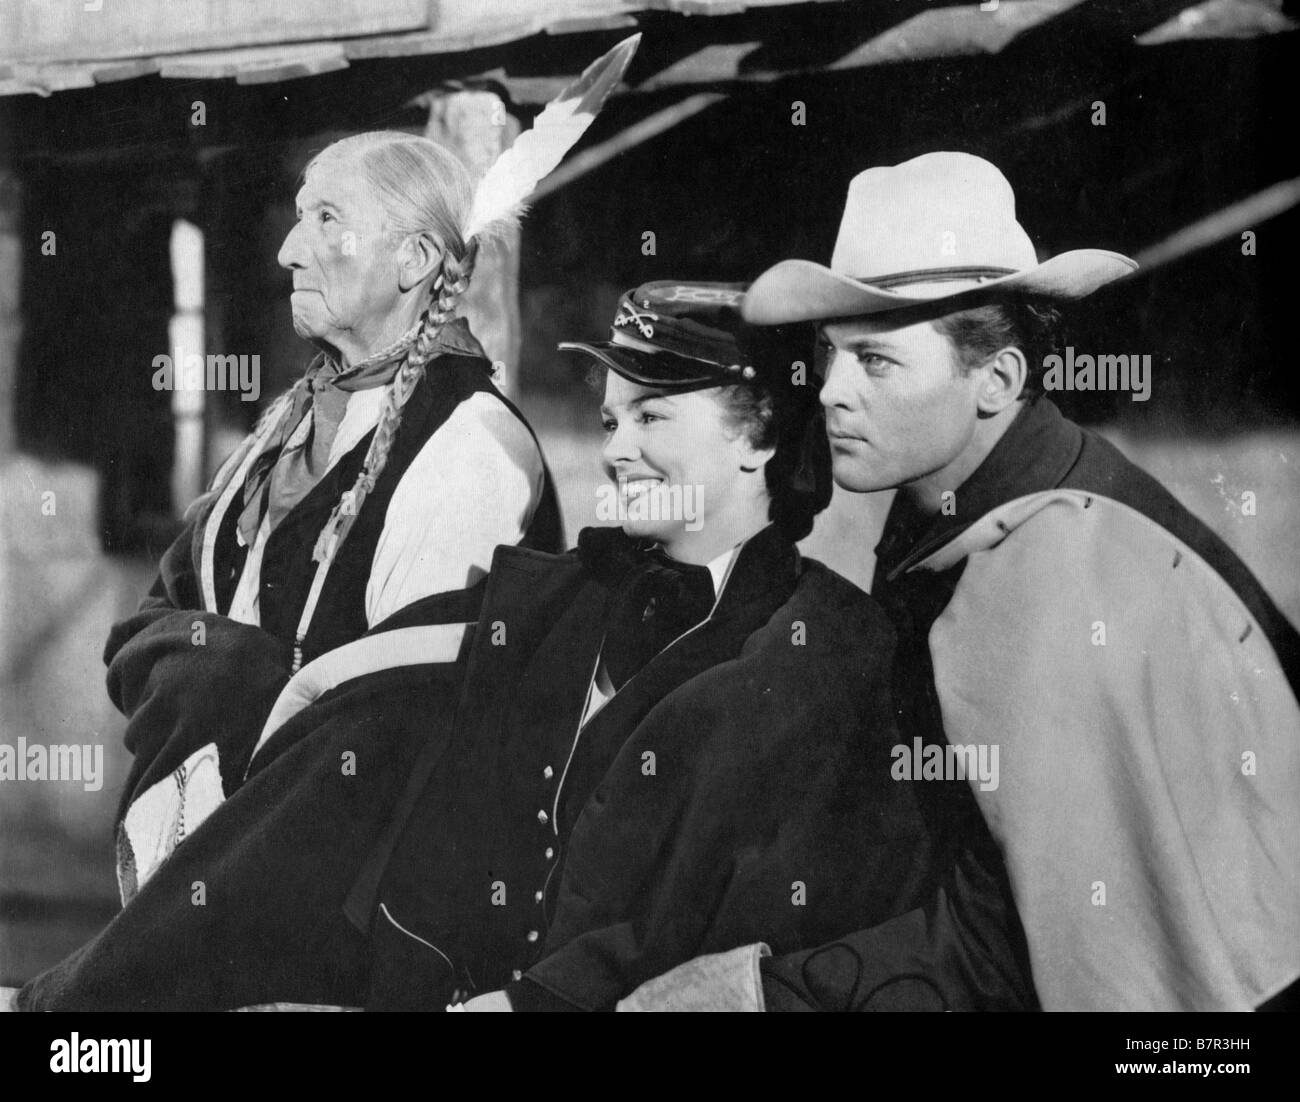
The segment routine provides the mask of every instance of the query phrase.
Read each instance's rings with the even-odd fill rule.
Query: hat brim
[[[721,376],[715,366],[666,352],[645,352],[608,342],[562,342],[557,346],[560,351],[580,352],[589,355],[624,378],[641,385],[678,391],[726,385],[733,380]]]
[[[1069,300],[1083,298],[1106,284],[1137,271],[1137,262],[1120,254],[1104,250],[1087,249],[1064,252],[1030,269],[977,283],[970,281],[910,285],[906,290],[893,291],[859,281],[808,260],[782,260],[757,278],[742,303],[742,317],[751,324],[768,325],[875,314],[908,307],[937,303],[975,291],[1002,290]]]

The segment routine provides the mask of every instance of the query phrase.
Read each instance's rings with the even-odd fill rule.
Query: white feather
[[[627,38],[599,58],[542,110],[531,128],[517,137],[512,147],[498,158],[477,186],[464,234],[465,240],[487,238],[507,227],[517,225],[537,184],[557,167],[567,152],[580,139],[599,112],[608,95],[622,77],[642,38],[639,32]]]
[[[596,117],[593,113],[576,111],[582,97],[553,101],[538,115],[532,127],[517,138],[511,148],[497,159],[476,188],[465,236],[484,238],[506,226],[515,224],[525,211],[528,198],[541,180],[556,168],[567,152],[579,139]]]

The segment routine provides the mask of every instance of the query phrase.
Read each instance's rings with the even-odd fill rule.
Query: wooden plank
[[[638,27],[638,21],[634,16],[625,14],[566,17],[548,22],[544,27],[545,34],[559,36],[567,34],[587,33]]]
[[[505,44],[540,33],[547,22],[542,16],[535,14],[531,17],[491,22],[485,21],[476,26],[456,32],[437,31],[350,41],[343,44],[347,56],[353,60],[455,53]]]
[[[320,71],[348,67],[342,46],[336,43],[312,43],[304,45],[256,47],[236,50],[183,54],[160,58],[160,75],[166,78],[189,79],[215,79],[297,68],[307,69],[320,64]]]
[[[89,65],[19,65],[10,66],[11,74],[8,80],[0,80],[0,95],[25,94],[36,94],[46,98],[54,92],[71,89],[92,87],[96,84],[92,69]]]
[[[569,158],[540,183],[533,193],[531,201],[535,202],[544,196],[563,187],[617,156],[668,130],[725,98],[724,94],[716,92],[700,92],[642,120],[602,143],[588,148]]]
[[[36,68],[36,80],[52,91],[61,91],[71,89],[92,87],[96,84],[90,65],[60,64],[58,65],[43,65]]]
[[[758,3],[749,4],[736,0],[660,0],[659,3],[647,3],[647,7],[688,15],[730,15],[743,13],[747,7],[762,6]]]
[[[740,76],[742,63],[745,57],[762,48],[762,42],[751,42],[716,44],[707,46],[684,57],[641,83],[637,91],[651,91],[666,87],[709,83],[718,80],[734,80]]]
[[[999,52],[1020,35],[1079,3],[1081,0],[1004,0],[996,11],[983,12],[976,6],[923,11],[831,60],[830,50],[825,70],[839,71],[924,58]],[[791,70],[745,67],[746,58],[763,47],[761,42],[712,44],[684,57],[639,85],[636,91],[649,91],[679,85],[697,85],[720,81],[770,82],[787,75]]]
[[[242,85],[268,83],[319,75],[348,68],[349,64],[341,50],[336,54],[287,59],[279,63],[263,65],[252,65],[239,71],[236,75],[236,83]]]
[[[134,57],[274,43],[320,40],[416,30],[428,27],[430,0],[185,0],[184,4],[169,0],[62,0],[7,0],[0,9],[0,59],[33,61]]]
[[[512,6],[509,0],[429,0],[435,24],[413,33],[380,34],[334,41],[318,40],[332,26],[348,25],[350,11],[363,0],[341,3],[333,20],[314,21],[304,34],[317,41],[115,59],[121,43],[97,39],[95,61],[44,66],[0,61],[0,95],[44,94],[160,72],[163,76],[194,79],[231,78],[246,85],[322,74],[347,67],[348,60],[453,53],[493,47],[543,33],[555,35],[623,28],[636,23],[631,12],[652,10],[723,16],[736,7],[768,7],[772,0],[751,0],[739,5],[727,0],[552,0],[536,7]],[[857,46],[838,44],[849,51],[837,57],[832,52],[805,71],[838,71],[925,58],[997,53],[1023,39],[1053,34],[1059,21],[1106,25],[1108,16],[1087,0],[1002,0],[997,9],[987,13],[974,4],[923,11]],[[1297,23],[1284,14],[1280,0],[1206,0],[1157,25],[1158,18],[1170,9],[1170,0],[1162,0],[1164,11],[1154,4],[1137,43],[1151,45],[1191,38],[1243,37],[1296,30]],[[756,65],[747,58],[764,44],[747,42],[708,45],[642,82],[637,91],[720,82],[769,82],[802,70],[792,66]],[[518,103],[544,102],[567,76],[509,79]],[[250,0],[197,0],[189,12],[239,12]],[[28,12],[33,0],[0,9],[0,37]],[[246,28],[248,35],[287,39],[296,32],[282,23],[272,35],[260,17]],[[296,19],[331,0],[292,0]],[[87,21],[127,5],[105,0],[101,12],[83,12]],[[382,0],[383,12],[370,14],[381,23],[391,7],[409,0]],[[149,11],[161,0],[132,1],[133,12]],[[274,13],[291,0],[271,0],[260,10]],[[847,0],[802,0],[806,3],[843,3]],[[1129,19],[1130,30],[1141,31],[1143,23]],[[69,0],[74,8],[97,0]]]
[[[160,70],[161,62],[156,58],[143,58],[118,61],[111,61],[90,64],[90,68],[96,83],[110,83],[155,74]]]
[[[1178,15],[1139,37],[1137,41],[1143,45],[1158,45],[1193,39],[1218,38],[1243,38],[1266,34],[1287,32],[1297,29],[1297,24],[1283,13],[1281,0],[1209,0],[1183,10]]]
[[[11,78],[0,80],[0,96],[9,96],[27,94],[35,94],[44,98],[52,94],[46,89],[35,86],[26,81]]]
[[[545,2],[512,4],[503,0],[440,0],[434,21],[425,33],[383,36],[346,43],[347,54],[352,59],[450,53],[501,45],[542,33],[557,35],[619,29],[636,25],[634,12],[653,6],[640,0],[549,0]]]
[[[1237,240],[1244,231],[1254,229],[1260,224],[1285,212],[1300,203],[1300,177],[1278,183],[1248,198],[1228,206],[1181,229],[1163,240],[1140,251],[1136,256],[1142,272],[1172,263],[1189,254],[1227,240]]]
[[[637,6],[647,10],[664,11],[681,14],[716,16],[732,14],[749,10],[768,7],[789,6],[800,3],[846,3],[861,2],[861,0],[645,0]]]
[[[922,12],[870,40],[829,66],[834,71],[924,58],[998,53],[1027,31],[1036,28],[1078,4],[1081,0],[1016,0],[1000,3],[997,9],[983,12],[978,6],[939,9]]]

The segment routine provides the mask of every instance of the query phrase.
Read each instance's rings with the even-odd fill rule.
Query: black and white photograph
[[[6,0],[0,8],[0,1008],[74,1014],[32,1066],[148,1081],[169,1033],[127,1043],[92,1012],[877,1012],[957,1012],[973,1023],[1084,1011],[1119,1037],[1079,1049],[1102,1080],[1250,1077],[1252,1014],[1300,1010],[1300,395],[1286,321],[1300,243],[1300,3],[1263,0]]]

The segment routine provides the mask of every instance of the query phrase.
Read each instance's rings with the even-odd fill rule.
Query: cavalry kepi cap
[[[872,314],[945,299],[977,289],[998,289],[1065,299],[1081,298],[1137,269],[1137,262],[1118,253],[1094,249],[1071,250],[1039,263],[1033,243],[1016,218],[1014,192],[997,167],[973,154],[935,151],[894,166],[867,169],[852,180],[830,267],[803,260],[785,260],[766,271],[752,284],[742,308],[746,321],[766,325]]]
[[[560,350],[585,352],[622,376],[638,384],[680,391],[748,382],[768,376],[764,363],[771,357],[758,357],[748,337],[755,335],[767,343],[767,333],[753,334],[740,312],[747,284],[737,283],[659,281],[647,283],[621,296],[608,342],[564,342],[557,345]]]

